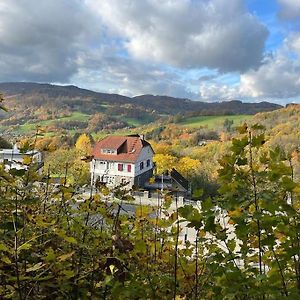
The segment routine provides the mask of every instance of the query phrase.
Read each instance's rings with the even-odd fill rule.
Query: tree
[[[221,168],[219,172],[220,194],[219,198],[214,200],[208,199],[202,202],[202,209],[200,217],[195,219],[189,208],[182,208],[181,215],[190,221],[190,225],[201,231],[203,237],[201,241],[206,247],[207,254],[210,260],[214,262],[209,268],[214,273],[215,263],[219,265],[215,278],[215,283],[210,283],[212,290],[223,298],[229,296],[238,299],[281,299],[285,297],[292,299],[299,297],[300,289],[299,235],[300,213],[300,185],[294,179],[294,167],[291,157],[278,147],[274,149],[268,149],[264,148],[265,138],[260,125],[249,127],[245,124],[239,129],[241,136],[232,141],[231,152],[227,154],[220,160]]]
[[[186,156],[181,158],[180,159],[175,168],[185,177],[188,179],[190,179],[200,173],[201,169],[201,164],[199,160],[190,158]]]
[[[4,102],[4,98],[2,94],[0,92],[0,110],[7,111],[7,110],[3,105],[2,103]]]
[[[176,167],[178,160],[177,158],[171,155],[167,154],[156,154],[153,159],[156,165],[156,170],[158,174],[162,174],[163,172],[171,170],[174,167]]]
[[[6,140],[0,136],[0,150],[1,148],[6,149],[11,149],[12,147],[11,143],[10,143]]]
[[[234,123],[234,121],[226,118],[224,121],[223,126],[224,130],[227,132],[231,132],[232,130],[232,126]]]
[[[87,134],[84,134],[80,135],[76,142],[75,146],[77,150],[81,153],[85,155],[90,155],[92,150],[92,143],[90,138]]]

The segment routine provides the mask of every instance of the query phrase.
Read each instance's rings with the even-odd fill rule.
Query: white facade
[[[32,160],[32,163],[35,163],[37,166],[37,170],[41,170],[41,168],[43,161],[42,153],[38,151],[34,150],[25,152],[25,153],[20,152],[20,150],[15,147],[13,148],[15,149],[4,149],[0,150],[0,163],[4,163],[5,169],[5,170],[16,169],[20,170],[23,169],[27,169],[28,167],[27,165],[23,164],[24,158],[29,156]]]
[[[139,185],[138,180],[141,176],[147,172],[151,171],[153,168],[153,156],[154,154],[152,149],[149,145],[141,149],[141,151],[138,157],[135,162],[118,161],[118,156],[116,151],[109,154],[113,157],[109,160],[93,159],[90,166],[91,178],[93,184],[98,180],[105,183],[111,187],[126,183],[129,188],[136,184]]]

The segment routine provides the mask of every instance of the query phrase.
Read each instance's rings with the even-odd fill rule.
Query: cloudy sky
[[[244,101],[271,101],[279,103],[300,102],[300,0],[0,0],[0,82],[28,81],[70,84],[103,92],[118,93],[131,96],[148,93],[173,96],[205,101],[240,99]]]

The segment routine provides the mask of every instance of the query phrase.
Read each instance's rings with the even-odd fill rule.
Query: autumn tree
[[[90,155],[92,150],[92,143],[90,138],[87,134],[83,134],[81,135],[80,135],[76,142],[75,147],[79,152],[85,155]]]
[[[215,274],[214,281],[207,284],[211,286],[211,291],[216,299],[227,298],[229,294],[234,299],[298,299],[300,291],[299,255],[300,187],[299,182],[295,182],[294,171],[294,166],[291,162],[291,157],[278,147],[274,149],[266,149],[264,145],[266,140],[260,125],[249,127],[246,124],[239,129],[241,135],[232,141],[231,151],[220,160],[219,182],[221,186],[219,190],[219,197],[213,200],[207,199],[201,203],[201,213],[195,219],[196,210],[188,207],[180,209],[181,216],[187,219],[193,227],[201,232],[201,243],[205,246],[210,263],[206,266]]]
[[[156,171],[158,174],[162,174],[162,173],[170,170],[176,166],[178,161],[178,158],[168,154],[156,154],[154,157],[154,161],[156,165]]]

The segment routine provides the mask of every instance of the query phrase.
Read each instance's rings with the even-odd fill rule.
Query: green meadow
[[[180,125],[188,127],[206,127],[210,129],[211,129],[222,126],[224,122],[226,119],[231,120],[233,121],[233,125],[236,126],[252,118],[252,115],[224,115],[220,116],[200,116],[187,118],[178,124]]]

